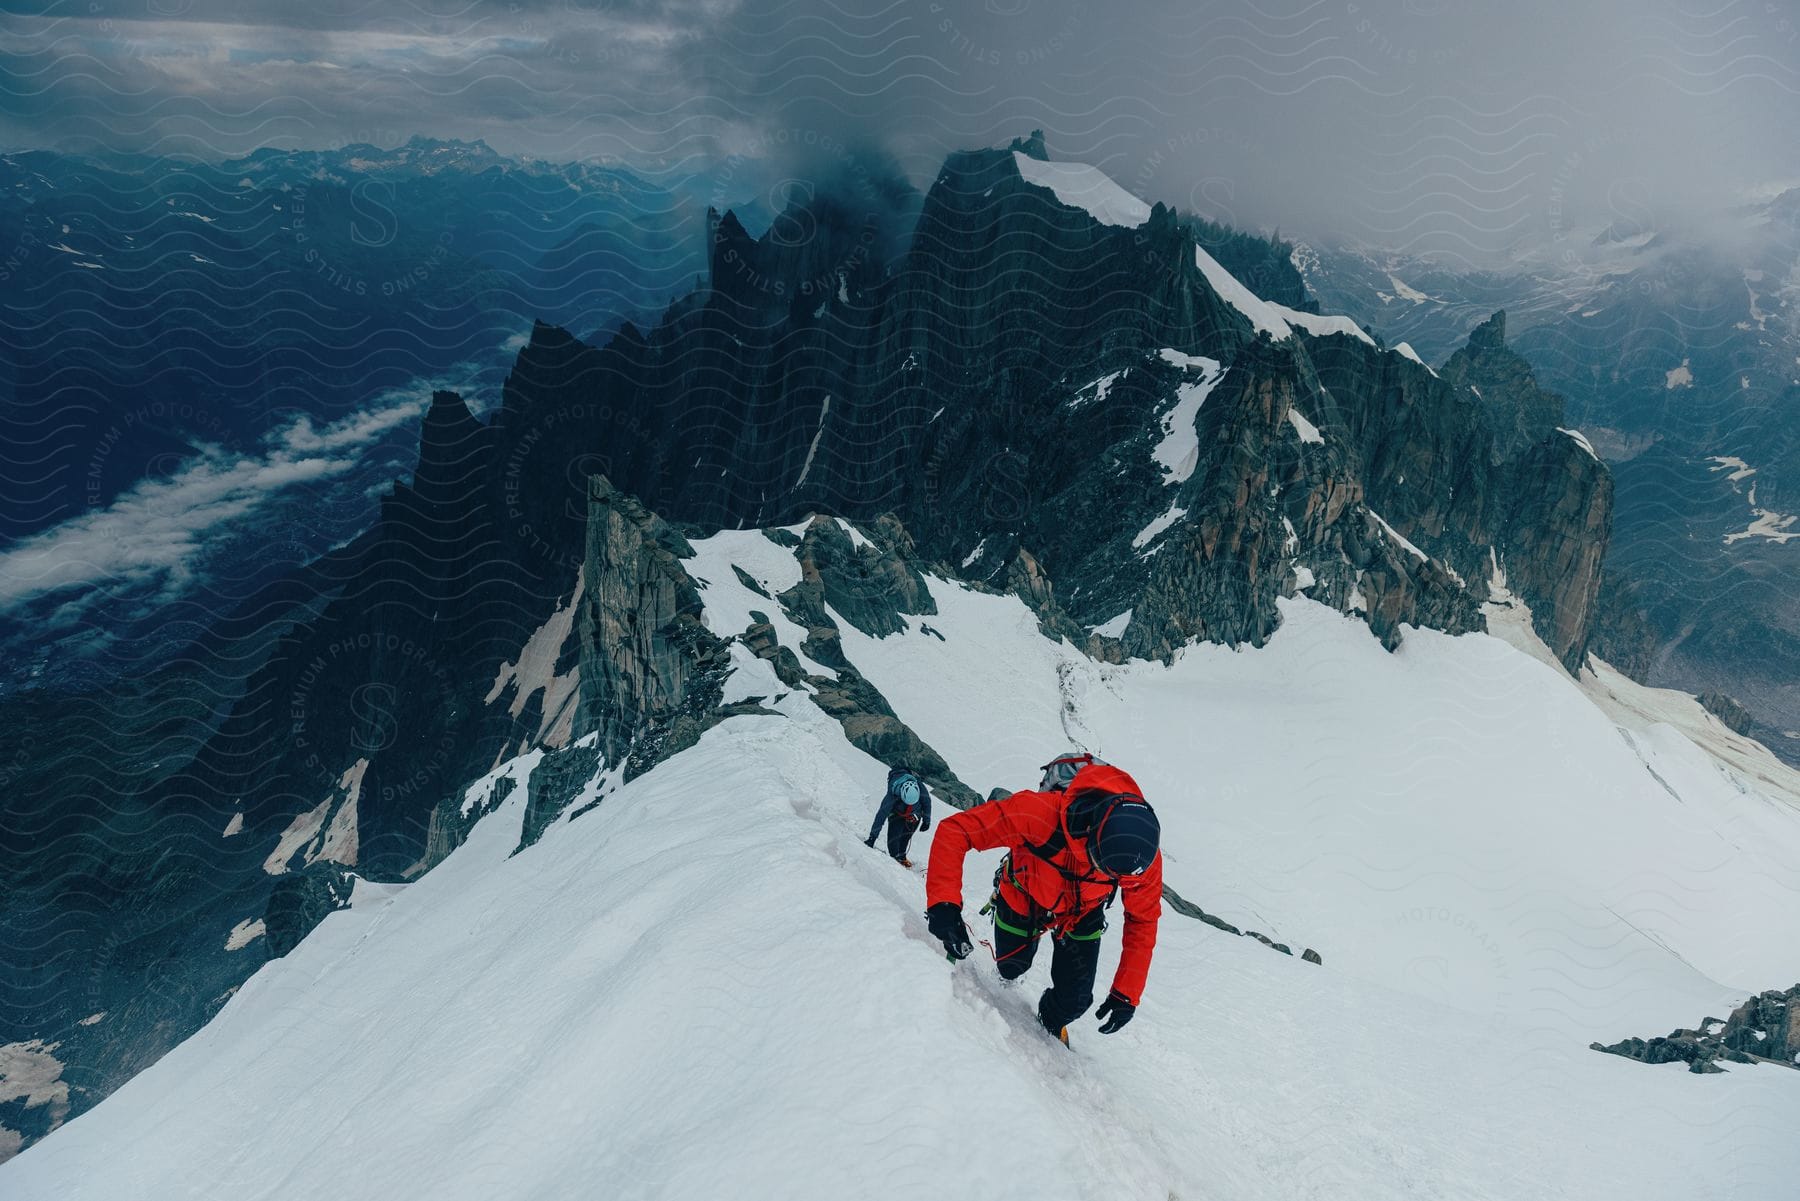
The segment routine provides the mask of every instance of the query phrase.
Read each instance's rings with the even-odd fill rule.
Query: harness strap
[[[1042,844],[1024,843],[1024,848],[1056,870],[1067,884],[1074,886],[1078,896],[1080,884],[1106,882],[1110,883],[1110,892],[1098,908],[1109,909],[1119,895],[1120,883],[1117,878],[1102,874],[1097,877],[1091,873],[1075,873],[1057,861],[1055,856],[1067,847],[1067,841],[1060,821],[1050,837]],[[1011,867],[1010,853],[1002,863],[1002,869],[1015,888],[1030,899],[1030,895],[1018,881]],[[1113,809],[1122,800],[1127,799],[1127,794],[1121,794],[1114,802]],[[997,872],[996,885],[1000,878]]]
[[[993,915],[994,924],[1000,929],[1021,938],[1034,939],[1040,935],[1041,931],[1029,931],[1015,926],[1004,920],[996,909]]]

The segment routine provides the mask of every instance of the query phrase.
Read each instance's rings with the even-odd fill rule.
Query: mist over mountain
[[[392,145],[413,134],[485,140],[501,152],[556,161],[601,159],[681,171],[731,158],[782,160],[781,144],[809,139],[885,147],[921,189],[947,152],[1015,137],[1020,125],[1056,129],[1060,151],[1100,166],[1133,191],[1237,225],[1351,239],[1392,252],[1445,254],[1466,265],[1548,245],[1573,229],[1619,221],[1706,219],[1800,173],[1788,133],[1800,84],[1800,30],[1783,6],[1743,0],[1701,7],[1674,0],[1530,0],[1501,7],[1458,0],[1361,0],[1354,4],[1193,6],[1138,0],[1098,7],[1079,0],[907,6],[865,13],[814,0],[665,0],[659,3],[553,0],[476,5],[453,15],[341,0],[295,8],[269,0],[148,7],[54,1],[4,15],[10,73],[44,86],[0,91],[0,145],[90,150],[97,146],[229,158],[266,146]]]
[[[1568,257],[1543,256],[1512,269],[1466,272],[1440,262],[1321,245],[1296,252],[1308,285],[1331,303],[1368,312],[1373,328],[1414,345],[1429,362],[1445,361],[1473,326],[1504,309],[1508,336],[1544,382],[1566,399],[1566,419],[1589,437],[1618,480],[1618,506],[1608,588],[1617,627],[1599,652],[1640,678],[1716,698],[1790,763],[1800,759],[1800,700],[1792,682],[1800,676],[1800,568],[1790,501],[1800,445],[1800,238],[1794,219],[1799,192],[1740,207],[1712,224],[1622,225],[1585,230]]]

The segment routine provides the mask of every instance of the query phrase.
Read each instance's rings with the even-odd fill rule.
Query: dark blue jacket
[[[890,771],[887,790],[883,797],[870,832],[869,841],[875,839],[882,826],[902,804],[897,791],[901,782],[910,777],[916,782],[919,792],[919,801],[915,810],[921,820],[921,828],[929,828],[931,799],[924,781],[912,773],[901,771]]]

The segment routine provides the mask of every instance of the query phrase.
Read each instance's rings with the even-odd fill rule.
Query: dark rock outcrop
[[[1515,456],[1563,423],[1563,399],[1538,385],[1529,363],[1506,345],[1506,312],[1498,311],[1471,333],[1467,345],[1453,354],[1440,371],[1450,383],[1475,389],[1488,409],[1494,434],[1493,458],[1496,463]]]
[[[888,514],[872,524],[880,543],[868,540],[854,541],[837,519],[816,516],[807,526],[796,554],[803,578],[796,599],[803,611],[823,620],[827,605],[863,634],[880,637],[905,630],[901,614],[926,615],[938,612],[918,568],[913,564],[913,543],[899,522]]]
[[[349,907],[356,877],[339,864],[322,861],[277,879],[270,893],[263,919],[269,958],[279,958],[295,948],[329,913]]]
[[[1705,708],[1716,716],[1730,729],[1742,735],[1749,735],[1753,727],[1753,718],[1741,703],[1727,694],[1715,690],[1699,693],[1699,701]]]
[[[1610,564],[1603,567],[1589,640],[1589,651],[1636,682],[1648,683],[1658,649],[1658,634],[1635,587],[1620,577]]]
[[[691,744],[716,720],[728,661],[727,645],[704,627],[699,589],[680,562],[694,553],[682,534],[598,475],[590,483],[585,572],[587,583],[579,619],[582,645],[581,703],[576,718],[576,737],[596,733],[599,757],[609,764],[625,763],[627,779]]]
[[[1509,492],[1511,503],[1501,537],[1508,586],[1530,604],[1537,629],[1568,671],[1577,673],[1587,652],[1611,524],[1613,488],[1611,475],[1592,452],[1570,435],[1556,431],[1523,452],[1513,463]]]
[[[828,605],[863,632],[877,638],[906,628],[900,614],[931,614],[937,611],[913,555],[913,543],[899,523],[888,516],[871,524],[869,540],[856,545],[836,519],[820,517],[809,523],[794,549],[801,568],[801,580],[777,598],[787,616],[808,632],[801,649],[816,663],[832,669],[836,678],[817,674],[803,676],[817,706],[838,721],[850,743],[886,764],[909,764],[938,795],[959,809],[977,802],[980,797],[957,777],[947,763],[896,715],[886,699],[843,655],[840,630],[827,609]],[[759,656],[774,658],[781,671],[780,653],[768,650],[773,633],[763,634],[760,622],[746,633],[756,638]]]
[[[1685,1062],[1693,1073],[1723,1072],[1720,1061],[1739,1063],[1772,1063],[1791,1068],[1800,1067],[1800,984],[1784,991],[1771,990],[1748,999],[1724,1020],[1706,1017],[1697,1029],[1679,1029],[1664,1037],[1626,1039],[1613,1045],[1591,1044],[1592,1049],[1653,1064]]]
[[[546,753],[528,779],[528,797],[517,851],[536,843],[546,829],[564,813],[603,763],[597,739],[584,739],[566,747]]]

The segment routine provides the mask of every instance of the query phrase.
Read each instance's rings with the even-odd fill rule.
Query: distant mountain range
[[[432,386],[497,387],[509,358],[539,316],[597,333],[664,307],[704,265],[705,182],[693,177],[652,180],[618,168],[509,159],[482,144],[415,139],[391,150],[358,144],[327,151],[261,151],[227,162],[32,151],[0,157],[0,439],[0,644],[5,650],[0,688],[32,681],[68,686],[142,672],[274,580],[362,531],[374,517],[373,491],[400,469]]]
[[[1601,635],[1600,652],[1640,678],[1705,695],[1791,762],[1800,761],[1800,529],[1800,190],[1739,209],[1717,227],[1658,229],[1626,224],[1570,236],[1567,248],[1526,258],[1513,270],[1456,270],[1437,263],[1327,246],[1300,246],[1295,256],[1310,289],[1327,303],[1360,314],[1385,337],[1409,341],[1428,361],[1441,362],[1495,309],[1506,310],[1508,337],[1545,385],[1566,397],[1568,422],[1582,429],[1618,479],[1614,548],[1609,560],[1609,612],[1625,619]]]

